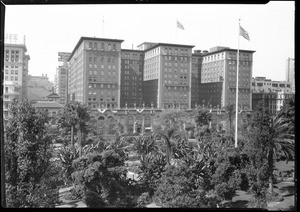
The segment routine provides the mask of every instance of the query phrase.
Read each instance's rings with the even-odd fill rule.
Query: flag
[[[183,25],[179,22],[177,20],[177,27],[183,30],[184,30],[184,29]]]
[[[249,33],[240,26],[240,30],[239,35],[243,36],[243,37],[249,41],[250,41]]]

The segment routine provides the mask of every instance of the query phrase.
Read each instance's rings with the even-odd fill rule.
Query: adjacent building
[[[256,78],[252,78],[252,92],[254,93],[259,92],[263,92],[267,93],[272,92],[277,92],[292,93],[292,87],[290,82],[282,81],[273,81],[270,79],[266,79],[266,77],[254,77]]]
[[[275,115],[281,108],[286,100],[293,97],[295,95],[294,93],[276,92],[256,92],[252,94],[252,108],[255,109],[259,103],[260,102],[262,101],[264,106],[264,107],[268,108],[271,114]]]
[[[68,100],[68,66],[67,61],[71,54],[72,53],[63,52],[59,52],[58,55],[59,56],[58,60],[60,64],[59,65],[56,70],[54,85],[54,91],[61,97],[59,101],[60,104],[66,104]]]
[[[290,83],[291,83],[291,86],[294,93],[295,91],[295,71],[294,62],[295,62],[293,58],[288,58],[286,62],[286,81]]]
[[[131,107],[137,107],[135,106],[142,107],[143,105],[143,98],[142,87],[143,79],[144,57],[144,52],[139,50],[135,50],[121,49],[121,86],[120,93],[121,91],[120,100],[120,108]]]
[[[53,86],[51,82],[49,80],[49,76],[48,78],[47,74],[42,74],[42,76],[35,76],[29,75],[28,78],[28,86],[31,87],[43,87],[48,91],[52,92],[53,90]]]
[[[121,44],[124,40],[87,37],[81,37],[75,47],[68,59],[69,64],[68,83],[68,97],[70,101],[77,101],[87,105],[92,108],[116,108],[120,107],[120,91],[121,79],[120,75],[121,53]]]
[[[21,100],[22,92],[22,86],[18,83],[14,81],[4,81],[4,85],[3,100],[3,118],[6,120],[8,118],[8,114],[9,108],[13,99],[20,100]]]
[[[231,49],[227,47],[218,46],[210,49],[210,52],[205,51],[202,55],[201,78],[201,82],[199,86],[199,100],[201,104],[208,107],[217,108],[224,107],[230,104],[236,104],[236,88],[237,56],[237,49]],[[241,109],[251,109],[252,105],[251,83],[252,75],[252,71],[253,53],[256,51],[244,50],[239,50],[239,97],[238,101]]]
[[[195,46],[163,43],[158,43],[148,48],[145,49],[144,64],[143,89],[143,101],[146,107],[154,107],[159,109],[176,108],[191,108],[191,80],[192,58],[192,48]]]
[[[4,51],[4,82],[8,82],[9,81],[14,82],[13,84],[21,85],[20,86],[21,90],[20,91],[20,100],[23,100],[27,98],[28,72],[28,63],[30,59],[30,56],[26,54],[27,50],[25,43],[25,41],[22,43],[10,40],[5,40]]]
[[[255,109],[255,108],[260,101],[263,101],[265,107],[269,108],[269,109],[272,114],[276,114],[280,109],[283,105],[284,101],[291,97],[295,95],[295,94],[292,89],[291,83],[290,82],[282,81],[273,81],[270,79],[266,79],[266,77],[254,77],[256,78],[252,78],[252,108]]]

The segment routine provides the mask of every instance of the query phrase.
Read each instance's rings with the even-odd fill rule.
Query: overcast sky
[[[288,57],[294,58],[295,24],[295,3],[291,1],[280,1],[278,2],[271,2],[265,5],[219,5],[213,4],[209,5],[201,4],[170,4],[148,5],[142,4],[128,5],[124,4],[120,5],[7,5],[5,17],[5,34],[19,34],[18,38],[23,40],[23,35],[26,35],[26,42],[27,52],[30,56],[29,69],[29,74],[36,76],[48,74],[50,81],[54,80],[55,72],[58,65],[58,52],[72,52],[81,36],[110,38],[124,40],[122,48],[131,49],[144,42],[158,42],[194,45],[194,49],[207,50],[215,46],[226,46],[232,48],[238,48],[238,20],[241,19],[241,26],[250,34],[250,42],[240,36],[240,49],[255,50],[253,61],[253,76],[264,76],[273,80],[285,80],[286,61]],[[184,31],[176,27],[176,19],[185,27]]]

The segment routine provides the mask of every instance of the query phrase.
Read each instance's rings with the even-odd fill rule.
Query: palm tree
[[[88,122],[90,121],[90,117],[89,112],[87,107],[78,102],[74,103],[71,103],[66,105],[59,119],[59,123],[60,127],[65,128],[70,128],[71,132],[71,146],[74,146],[74,131],[76,130],[78,138],[78,143],[80,150],[80,156],[82,153],[82,140],[84,136],[88,131]]]
[[[186,141],[187,141],[188,135],[187,137],[187,133],[183,131],[179,131],[178,128],[174,127],[171,126],[162,130],[156,131],[154,134],[155,138],[160,139],[162,140],[165,145],[166,149],[166,155],[167,163],[169,166],[172,158],[172,157],[179,158],[184,155],[184,148],[180,148],[184,146],[183,144],[182,146],[183,140]],[[174,155],[175,152],[178,155]]]
[[[232,125],[233,119],[235,115],[235,106],[233,104],[229,104],[224,108],[227,114],[227,115],[229,122],[229,130],[231,136],[232,133]]]
[[[280,156],[284,156],[289,159],[294,158],[294,134],[287,132],[288,127],[289,123],[284,122],[284,119],[280,116],[270,116],[269,109],[264,107],[261,102],[257,107],[253,117],[249,130],[249,134],[248,136],[249,140],[252,144],[251,151],[253,151],[252,155],[255,157],[259,155],[261,162],[264,158],[267,160],[268,168],[269,188],[270,192],[273,192],[273,179],[274,161],[276,157]]]
[[[269,171],[269,186],[270,192],[273,192],[273,178],[274,174],[273,171],[275,166],[274,161],[275,158],[279,156],[284,156],[288,159],[290,159],[294,158],[295,153],[294,138],[294,134],[286,133],[288,127],[288,123],[283,123],[283,119],[277,116],[274,117],[270,119],[269,134],[270,138],[268,140],[266,145],[267,147],[267,158]]]

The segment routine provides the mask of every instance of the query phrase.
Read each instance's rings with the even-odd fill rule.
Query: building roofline
[[[179,47],[192,48],[196,46],[192,45],[189,45],[177,44],[163,43],[157,43],[157,44],[153,46],[148,48],[148,49],[145,50],[145,52],[153,49],[159,46],[168,46]]]
[[[8,46],[9,47],[17,47],[24,48],[25,52],[27,52],[27,48],[25,44],[16,44],[8,43],[4,43],[4,47]]]
[[[230,51],[237,52],[237,49],[225,48],[227,49],[221,49],[216,51],[204,53],[201,55],[206,56],[208,56],[209,55],[218,53],[226,51]],[[243,52],[247,52],[252,53],[257,52],[253,50],[247,50],[239,49],[239,51]]]
[[[83,40],[87,40],[102,41],[118,42],[122,43],[125,40],[113,39],[104,38],[88,37],[82,36],[77,43],[75,47],[68,58],[67,61],[71,61],[70,60],[74,54],[75,52],[83,41]]]
[[[132,51],[137,52],[144,53],[144,50],[139,50],[125,49],[121,49],[121,53],[123,51]]]

